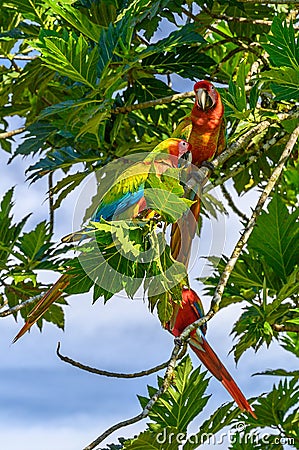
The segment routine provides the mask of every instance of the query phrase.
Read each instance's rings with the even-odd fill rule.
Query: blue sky
[[[133,380],[116,380],[85,373],[60,361],[55,354],[57,342],[61,340],[61,352],[86,364],[109,370],[130,372],[150,367],[168,359],[172,346],[172,337],[162,329],[157,318],[149,312],[141,298],[133,301],[122,297],[115,297],[104,306],[100,300],[92,307],[90,295],[86,294],[69,298],[70,307],[66,307],[66,327],[64,332],[49,324],[45,325],[42,335],[35,327],[16,344],[11,346],[11,340],[20,328],[22,322],[16,323],[12,317],[0,320],[1,345],[0,350],[1,369],[0,374],[0,432],[1,448],[8,450],[74,450],[81,449],[114,423],[132,416],[140,411],[136,394],[146,395],[146,384],[155,384],[156,376]],[[237,369],[229,352],[232,346],[230,330],[241,310],[241,306],[232,306],[218,313],[209,324],[208,331],[209,342],[236,380],[247,397],[258,395],[271,389],[275,379],[270,377],[249,377],[252,373],[278,367],[293,369],[297,368],[295,357],[284,351],[275,343],[268,350],[264,348],[256,354],[250,350],[241,359]],[[24,172],[29,165],[29,160],[16,159],[6,168],[7,155],[1,150],[0,155],[1,172],[0,189],[1,196],[11,185],[16,185],[14,209],[16,220],[31,212],[33,213],[27,225],[28,230],[47,216],[48,206],[45,201],[47,187],[44,179],[32,185],[25,182]],[[241,228],[237,219],[232,213],[229,218],[222,218],[219,223],[205,221],[202,237],[193,258],[191,277],[193,287],[200,291],[200,284],[193,279],[205,272],[205,261],[198,259],[198,255],[229,253],[238,239]],[[55,235],[58,240],[73,229],[72,218],[79,193],[77,189],[70,195],[57,213]],[[230,397],[220,383],[212,378],[208,391],[212,395],[204,414],[198,419],[197,425],[223,402],[230,401]],[[251,193],[238,200],[238,204],[248,215],[256,199],[256,194]],[[132,436],[144,427],[144,422],[119,431],[118,436]],[[191,90],[193,83],[182,82],[177,77],[173,87],[179,91]],[[44,279],[55,281],[55,275],[44,272]],[[12,120],[11,129],[17,128],[21,124]],[[106,442],[118,442],[113,434]],[[206,308],[209,304],[209,298],[203,298]],[[195,366],[199,362],[192,356]]]

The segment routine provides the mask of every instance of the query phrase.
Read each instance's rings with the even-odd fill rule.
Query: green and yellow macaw
[[[134,164],[122,173],[108,191],[104,194],[96,211],[90,220],[96,222],[102,218],[108,221],[123,218],[133,218],[146,208],[146,201],[144,195],[144,188],[147,179],[154,166],[154,172],[157,176],[161,176],[167,169],[178,167],[179,158],[191,150],[192,146],[184,140],[179,138],[169,138],[157,145],[149,155],[142,161]],[[16,342],[46,312],[52,303],[58,299],[70,282],[70,276],[66,273],[60,277],[54,285],[48,290],[29,314],[26,323],[16,336],[13,342]],[[88,230],[88,229],[73,233],[63,238],[63,242],[71,242],[78,239],[82,239]]]

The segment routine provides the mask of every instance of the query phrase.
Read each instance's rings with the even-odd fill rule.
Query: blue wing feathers
[[[108,204],[101,202],[97,210],[93,216],[92,215],[91,221],[95,221],[95,222],[99,221],[101,217],[106,220],[112,220],[114,215],[119,215],[125,212],[129,208],[137,203],[144,195],[144,187],[142,184],[137,191],[133,192],[128,192],[121,197],[114,201]]]

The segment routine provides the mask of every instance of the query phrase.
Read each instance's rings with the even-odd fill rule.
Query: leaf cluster
[[[38,275],[41,270],[52,270],[56,271],[59,267],[61,257],[65,249],[56,249],[54,245],[51,241],[52,236],[48,225],[45,221],[41,222],[31,231],[25,233],[24,228],[29,216],[24,217],[20,222],[16,223],[13,221],[12,212],[13,204],[12,200],[13,196],[13,189],[10,189],[3,197],[0,207],[0,220],[1,224],[0,231],[0,274],[2,290],[0,297],[0,310],[11,310],[15,318],[17,317],[17,311],[20,310],[21,317],[26,318],[29,311],[34,304],[34,300],[27,305],[26,300],[33,299],[37,300],[48,286],[38,280]],[[43,318],[46,320],[52,322],[61,328],[64,328],[64,317],[62,309],[59,305],[53,304]],[[59,303],[66,304],[65,300],[60,299]],[[41,328],[42,324],[41,320],[36,324]]]
[[[189,99],[174,100],[170,97],[178,93],[172,86],[172,81],[207,79],[215,83],[223,99],[227,124],[227,144],[231,145],[259,123],[268,120],[270,125],[214,173],[212,180],[220,183],[233,174],[233,186],[239,196],[253,188],[261,190],[269,178],[292,132],[298,124],[298,119],[280,120],[278,113],[296,113],[299,81],[298,22],[291,5],[255,4],[251,2],[215,0],[182,3],[177,0],[69,0],[65,2],[49,0],[1,0],[0,37],[0,132],[8,132],[11,118],[20,118],[26,129],[21,140],[1,139],[1,148],[13,158],[30,157],[28,177],[32,183],[49,174],[58,173],[53,190],[55,210],[91,173],[99,180],[107,164],[119,157],[152,150],[158,142],[170,136],[181,118],[189,113],[192,103]],[[0,233],[1,309],[19,307],[23,318],[28,314],[26,301],[39,295],[49,287],[39,281],[39,270],[68,271],[71,280],[65,295],[93,291],[93,300],[103,297],[106,302],[115,293],[123,290],[132,298],[141,287],[148,298],[150,310],[156,309],[163,324],[172,314],[172,302],[180,302],[182,284],[188,284],[184,266],[172,259],[161,222],[173,223],[188,206],[179,183],[166,175],[161,179],[151,175],[148,180],[147,202],[160,214],[159,219],[93,223],[93,231],[85,231],[93,239],[77,248],[79,256],[65,259],[66,249],[53,246],[49,223],[42,222],[29,232],[23,231],[28,217],[18,222],[12,219],[12,189],[3,197],[0,214]],[[295,154],[287,163],[268,208],[261,216],[244,253],[238,261],[225,291],[222,307],[238,302],[245,302],[244,310],[232,329],[237,341],[233,349],[236,361],[250,347],[255,350],[275,339],[288,351],[298,355],[299,347],[298,333],[277,331],[277,326],[290,330],[298,327],[298,218],[297,198],[299,182],[298,161]],[[175,448],[179,434],[184,449],[195,449],[205,433],[213,435],[236,421],[240,412],[230,404],[219,407],[200,427],[193,442],[187,439],[188,426],[207,404],[207,379],[185,358],[177,368],[172,386],[155,404],[149,415],[151,421],[146,430],[135,439],[121,443],[121,448]],[[283,381],[255,402],[260,427],[271,427],[286,437],[297,439],[298,419],[295,400],[298,395],[298,375],[292,374],[291,381]],[[206,282],[206,292],[212,294],[227,259],[223,257],[213,275]],[[62,327],[64,321],[61,307],[56,304],[43,317]],[[214,216],[225,209],[209,196],[206,203],[206,213]],[[250,448],[244,436],[230,448]],[[169,444],[159,444],[157,437],[165,429]],[[158,388],[148,387],[149,397],[155,394],[163,381],[159,378]],[[259,441],[254,448],[272,448],[273,443],[265,444]],[[242,416],[252,431],[259,426]],[[86,219],[90,218],[91,205],[87,205]],[[143,408],[149,399],[139,397]]]
[[[298,302],[299,282],[298,273],[299,275],[298,218],[299,209],[290,212],[277,192],[268,206],[268,212],[263,212],[249,240],[246,250],[238,260],[231,276],[221,304],[222,308],[233,303],[245,301],[247,303],[242,314],[233,327],[233,332],[238,339],[237,344],[233,347],[236,362],[246,350],[251,347],[257,350],[263,343],[270,344],[274,338],[279,339],[279,334],[275,329],[275,324],[288,326],[292,323],[298,323],[298,310],[296,306]],[[227,260],[223,257],[215,273],[204,282],[209,286],[205,289],[211,293],[218,282],[219,273],[224,269]]]

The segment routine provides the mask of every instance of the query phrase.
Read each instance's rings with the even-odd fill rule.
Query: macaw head
[[[177,143],[177,145],[174,155],[178,157],[179,158],[187,155],[191,152],[192,148],[192,145],[186,141],[182,139]]]
[[[154,148],[152,152],[155,153],[167,153],[178,158],[182,157],[182,156],[191,151],[192,147],[192,145],[186,141],[182,139],[176,138],[168,138],[160,143]]]
[[[216,104],[218,100],[219,95],[217,91],[214,87],[213,84],[206,80],[202,80],[194,84],[195,100],[195,104],[198,110],[207,111],[213,108]]]

